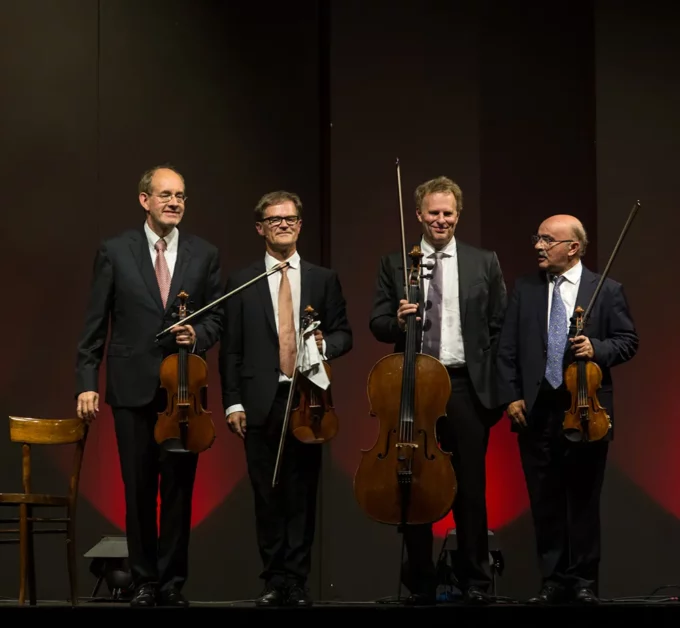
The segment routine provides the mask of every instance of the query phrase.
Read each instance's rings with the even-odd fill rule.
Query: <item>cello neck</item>
[[[400,441],[405,442],[411,442],[413,433],[414,393],[417,335],[420,326],[415,314],[407,317],[406,322],[406,332],[402,378],[402,385],[400,411]],[[413,303],[419,303],[419,289],[417,285],[409,285],[408,302]]]

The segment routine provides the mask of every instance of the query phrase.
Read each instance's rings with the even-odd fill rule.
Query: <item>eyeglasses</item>
[[[294,215],[290,216],[278,216],[265,218],[261,221],[268,223],[269,226],[279,226],[284,219],[286,224],[292,226],[298,223],[301,217]]]
[[[547,246],[552,246],[558,243],[569,243],[575,240],[556,240],[550,236],[542,235],[532,235],[531,238],[532,244],[535,246],[539,241],[543,243]]]
[[[169,203],[173,196],[176,198],[177,202],[182,204],[187,202],[187,197],[182,193],[172,194],[168,193],[156,194],[155,196],[160,199],[163,204]]]

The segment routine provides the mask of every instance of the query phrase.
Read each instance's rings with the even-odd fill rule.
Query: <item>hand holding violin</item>
[[[591,342],[588,337],[580,335],[569,339],[569,342],[574,353],[575,357],[591,359],[594,357],[594,350]]]
[[[176,335],[176,341],[178,345],[192,347],[196,341],[196,334],[194,328],[190,325],[187,324],[183,325],[179,325],[171,328],[170,332]]]
[[[319,351],[322,351],[323,345],[323,334],[321,330],[317,329],[314,331],[314,335],[317,347]]]

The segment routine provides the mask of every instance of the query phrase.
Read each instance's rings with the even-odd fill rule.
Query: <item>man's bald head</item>
[[[587,243],[586,233],[582,223],[574,216],[566,214],[558,214],[548,218],[539,226],[539,233],[543,230],[548,230],[559,235],[558,239],[576,239],[581,245],[581,249],[580,256],[582,257],[585,252],[585,248]]]
[[[535,246],[538,252],[539,260],[539,267],[553,273],[561,273],[567,270],[578,262],[580,258],[584,256],[588,242],[586,232],[581,221],[572,215],[564,214],[552,215],[542,222],[538,231],[539,238]]]

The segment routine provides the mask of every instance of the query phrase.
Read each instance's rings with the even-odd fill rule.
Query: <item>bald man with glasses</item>
[[[583,604],[598,604],[598,581],[600,557],[600,499],[609,444],[613,438],[614,414],[612,368],[630,360],[637,354],[638,338],[622,285],[609,277],[605,280],[581,335],[574,338],[568,338],[570,322],[576,307],[587,309],[601,277],[581,264],[588,241],[582,222],[570,215],[555,215],[545,220],[532,238],[537,257],[538,271],[518,279],[510,299],[501,333],[497,358],[499,389],[516,434],[533,516],[539,566],[542,580],[540,592],[529,601],[538,604],[552,604],[572,601]],[[591,360],[602,370],[602,385],[596,396],[610,417],[612,427],[602,440],[585,442],[565,433],[562,426],[571,398],[564,382],[564,369],[576,359]]]

